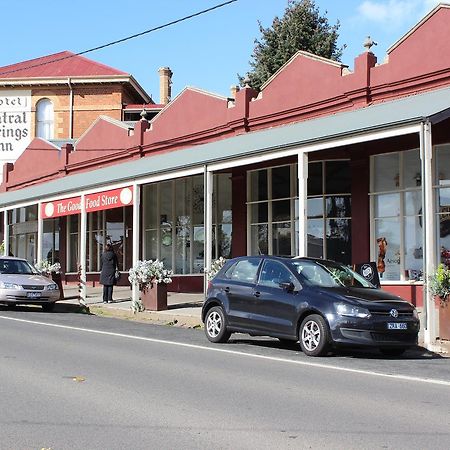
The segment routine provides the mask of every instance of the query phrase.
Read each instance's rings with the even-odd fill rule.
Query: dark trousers
[[[112,302],[113,285],[103,285],[103,302]]]

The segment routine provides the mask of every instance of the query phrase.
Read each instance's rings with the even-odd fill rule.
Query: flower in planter
[[[208,279],[208,280],[212,280],[217,273],[218,273],[225,264],[227,260],[223,257],[219,257],[219,258],[215,260],[211,263],[211,267],[210,270],[205,270],[206,275]]]
[[[42,261],[38,261],[35,265],[35,268],[45,276],[51,276],[52,273],[58,274],[61,270],[61,266],[60,263],[56,262],[57,263],[52,264],[47,260],[40,260]]]
[[[435,273],[431,275],[428,279],[428,283],[430,291],[432,294],[440,299],[441,306],[445,306],[445,305],[450,299],[450,268],[448,268],[443,264],[439,264],[439,265]]]

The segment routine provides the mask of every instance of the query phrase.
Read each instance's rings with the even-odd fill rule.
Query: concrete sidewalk
[[[168,310],[162,311],[145,311],[134,314],[131,308],[131,287],[115,286],[113,294],[113,303],[105,304],[102,301],[102,294],[103,290],[102,286],[91,287],[87,286],[87,304],[91,312],[98,315],[117,317],[162,324],[192,327],[199,327],[202,325],[201,318],[201,310],[204,299],[204,294],[178,293],[168,292]],[[78,306],[78,285],[63,285],[65,300],[59,301],[57,305]]]

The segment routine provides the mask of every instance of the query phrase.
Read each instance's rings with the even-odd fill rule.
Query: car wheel
[[[330,339],[329,336],[329,329],[327,324],[321,315],[314,314],[306,317],[302,322],[299,331],[299,340],[302,351],[309,356],[320,356],[324,355],[328,352]]]
[[[47,312],[51,312],[53,311],[55,307],[55,303],[46,303],[41,305],[43,310],[43,311]]]
[[[406,348],[380,348],[380,352],[384,355],[386,356],[390,356],[394,357],[397,356],[401,356],[406,350]]]
[[[207,313],[205,319],[205,333],[209,341],[216,343],[222,343],[227,342],[231,334],[226,328],[226,320],[224,312],[222,307],[218,306],[213,306]]]

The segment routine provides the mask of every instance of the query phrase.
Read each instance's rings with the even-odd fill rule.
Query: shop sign
[[[25,149],[30,142],[31,120],[31,90],[5,90],[0,92],[0,163],[15,161]]]
[[[133,192],[131,187],[122,188],[86,195],[85,197],[86,213],[131,205],[133,201]],[[82,206],[80,196],[71,198],[59,200],[42,204],[42,218],[52,218],[76,214],[80,214]]]
[[[18,223],[12,224],[11,229],[11,234],[15,236],[18,235],[26,234],[31,233],[36,233],[38,230],[38,223],[35,219],[35,221],[33,221]]]
[[[379,275],[377,269],[377,264],[374,262],[366,262],[368,263],[357,264],[354,266],[354,270],[361,275],[368,281],[374,285],[375,287],[379,288],[381,287]]]

